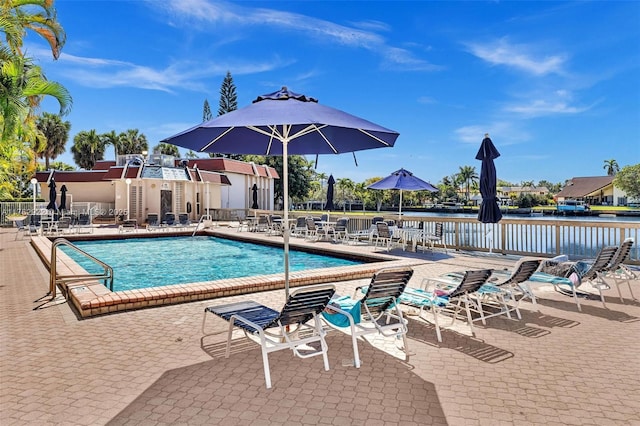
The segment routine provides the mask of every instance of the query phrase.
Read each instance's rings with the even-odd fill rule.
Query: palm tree
[[[475,167],[469,166],[460,166],[458,176],[460,180],[465,184],[466,190],[466,200],[469,201],[470,197],[470,187],[472,182],[476,182],[479,178],[475,169]]]
[[[116,134],[115,130],[111,131],[100,136],[101,140],[105,146],[105,147],[111,145],[114,149],[114,155],[116,162],[118,157],[121,145],[121,141],[119,135]]]
[[[175,156],[173,157],[179,158],[180,156],[179,150],[177,146],[171,144],[165,143],[160,143],[154,147],[153,150],[154,153],[159,153],[161,154]]]
[[[336,187],[341,190],[342,196],[343,208],[343,212],[346,212],[346,196],[351,194],[355,187],[355,183],[351,179],[347,178],[339,178],[336,182]]]
[[[7,44],[12,52],[22,55],[23,40],[27,30],[31,30],[43,37],[48,43],[52,52],[54,59],[58,59],[62,48],[66,40],[66,35],[62,27],[56,18],[56,11],[53,5],[53,0],[2,0],[0,3],[0,30],[5,33]]]
[[[610,159],[604,161],[605,164],[603,168],[607,171],[607,175],[610,176],[614,176],[619,172],[620,168],[616,160],[614,159]]]
[[[49,170],[50,163],[50,159],[55,159],[59,155],[65,152],[65,146],[69,137],[69,131],[72,124],[68,121],[62,121],[60,115],[44,112],[42,116],[38,118],[36,123],[38,128],[42,133],[46,139],[46,144],[41,151],[38,152],[38,158],[45,158],[45,170]]]
[[[120,133],[119,137],[120,141],[120,150],[119,154],[139,154],[144,151],[148,151],[148,144],[145,134],[139,134],[138,129],[130,129],[125,132]]]
[[[93,169],[97,161],[104,158],[105,145],[100,136],[96,132],[94,128],[93,130],[79,132],[74,138],[74,143],[71,149],[75,163],[80,167],[89,170]]]

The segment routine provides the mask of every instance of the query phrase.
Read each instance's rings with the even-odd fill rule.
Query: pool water
[[[73,243],[79,248],[111,266],[114,271],[114,291],[120,291],[185,283],[191,283],[252,276],[284,273],[284,252],[281,248],[206,236],[186,237],[139,238],[120,240],[80,241]],[[357,265],[362,262],[292,250],[289,255],[290,271]],[[102,273],[102,268],[70,248],[61,246],[62,250],[86,270],[91,273]]]

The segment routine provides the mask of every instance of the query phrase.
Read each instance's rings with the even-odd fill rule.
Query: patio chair
[[[426,288],[407,288],[399,299],[400,303],[420,309],[419,316],[428,321],[424,316],[425,309],[429,309],[432,313],[438,341],[442,343],[442,339],[438,316],[444,314],[450,314],[452,326],[464,306],[466,314],[466,321],[469,325],[472,335],[475,336],[472,313],[475,312],[480,315],[480,320],[485,323],[484,314],[481,302],[476,293],[485,284],[493,272],[489,269],[465,271],[462,275],[457,276],[446,275],[436,278],[427,278],[423,280]],[[428,288],[431,283],[435,285],[433,291]]]
[[[638,280],[638,275],[623,263],[629,258],[630,252],[634,242],[633,238],[627,238],[622,243],[616,252],[611,262],[607,267],[602,276],[605,281],[608,279],[613,279],[618,291],[621,302],[625,303],[619,286],[626,282],[633,300],[636,300],[633,294],[631,284],[631,280]]]
[[[388,224],[384,221],[376,222],[377,231],[375,243],[376,247],[380,241],[386,248],[388,252],[394,246],[402,246],[404,250],[404,245],[402,242],[402,238],[398,235],[394,235],[391,231]]]
[[[76,229],[77,233],[93,233],[93,228],[91,224],[91,218],[89,214],[79,214],[78,216],[78,220],[76,225]]]
[[[320,238],[320,232],[323,232],[317,226],[315,221],[313,217],[308,217],[304,220],[306,221],[306,226],[305,239],[309,239],[313,238],[317,242]]]
[[[234,326],[238,327],[244,331],[245,335],[253,340],[257,339],[261,346],[264,372],[267,389],[272,387],[268,357],[270,352],[286,349],[291,349],[294,355],[304,359],[322,354],[325,370],[329,370],[328,349],[325,339],[326,331],[323,327],[319,314],[325,309],[335,292],[335,285],[322,284],[313,286],[298,288],[290,294],[283,308],[279,312],[253,301],[246,301],[214,306],[205,308],[202,329],[203,334],[207,336],[205,328],[207,313],[211,313],[229,322],[227,342],[225,357],[229,357],[232,334]],[[320,349],[308,345],[312,343],[320,343]],[[313,325],[306,324],[313,319]]]
[[[192,225],[191,221],[190,221],[187,213],[179,213],[178,216],[178,223],[183,227],[188,227]]]
[[[57,225],[57,229],[59,234],[67,234],[71,233],[72,229],[71,225],[72,221],[72,217],[66,216],[58,219]]]
[[[175,214],[171,212],[168,212],[164,214],[162,224],[168,226],[175,226],[177,223]]]
[[[305,237],[307,228],[306,223],[306,219],[304,216],[300,216],[296,218],[295,226],[294,226],[292,231],[292,235],[296,237]]]
[[[385,219],[381,216],[374,216],[372,219],[372,225],[374,226],[379,222],[385,221],[383,220]]]
[[[344,241],[347,236],[347,229],[349,218],[339,218],[336,223],[328,232],[333,235],[334,240],[338,241],[339,240]]]
[[[423,244],[423,253],[427,242],[433,252],[434,248],[435,242],[443,245],[445,253],[447,253],[447,247],[444,238],[444,227],[442,222],[436,222],[435,225],[435,229],[433,234],[425,234],[425,244]]]
[[[537,307],[535,296],[530,288],[526,283],[539,268],[543,259],[537,258],[522,258],[516,264],[512,271],[506,270],[494,270],[490,282],[484,285],[478,290],[478,294],[482,299],[483,308],[494,304],[499,305],[500,311],[492,314],[484,315],[485,319],[490,317],[504,314],[511,318],[510,312],[514,310],[518,319],[522,319],[519,309],[520,304],[523,299],[527,298]],[[513,306],[509,306],[508,301],[513,302]]]
[[[346,296],[334,298],[326,308],[323,317],[330,326],[341,328],[349,327],[352,340],[355,367],[359,368],[361,364],[357,342],[357,337],[373,334],[379,334],[386,337],[403,338],[404,350],[408,357],[409,352],[407,336],[407,321],[403,316],[398,300],[406,287],[413,274],[413,270],[409,268],[384,268],[375,273],[367,286],[357,286],[353,297]],[[361,293],[365,293],[363,297],[357,298]]]

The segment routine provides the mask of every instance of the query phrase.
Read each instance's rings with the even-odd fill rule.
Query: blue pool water
[[[284,253],[282,248],[268,246],[206,236],[188,237],[140,238],[120,240],[80,241],[74,243],[77,247],[109,265],[114,269],[114,291],[119,291],[184,283],[190,283],[251,276],[284,273]],[[361,262],[291,250],[290,255],[290,271],[335,267],[361,264]],[[60,246],[62,250],[90,273],[102,273],[102,268],[68,247]]]

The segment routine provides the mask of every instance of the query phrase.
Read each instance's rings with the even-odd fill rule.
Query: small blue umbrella
[[[435,192],[439,190],[429,183],[415,176],[411,172],[404,169],[399,169],[388,176],[368,186],[367,189],[386,190],[400,190],[399,220],[401,219],[402,211],[402,196],[403,190],[413,191],[424,190]]]
[[[482,161],[480,179],[480,191],[482,198],[482,203],[479,210],[478,220],[483,223],[496,223],[501,220],[502,214],[497,203],[496,188],[497,184],[496,167],[495,169],[494,159],[498,158],[500,154],[487,134],[486,133],[475,159]]]
[[[288,155],[337,154],[384,147],[393,147],[399,133],[342,111],[319,104],[316,99],[290,91],[284,86],[281,90],[258,97],[251,105],[222,115],[165,139],[162,142],[201,152],[210,152],[234,154],[252,154],[272,156],[283,156],[283,179],[284,223],[288,223]],[[286,226],[283,233],[284,245],[284,271],[285,293],[288,298],[289,280],[289,231]]]

